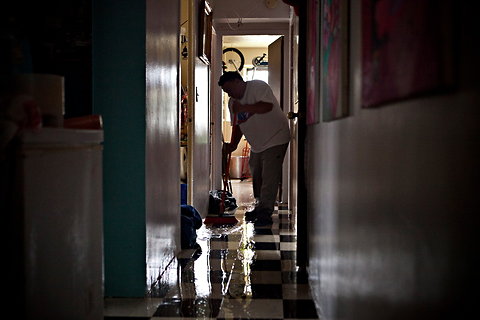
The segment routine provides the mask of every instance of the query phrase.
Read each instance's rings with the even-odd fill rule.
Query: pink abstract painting
[[[451,22],[449,18],[451,14],[451,0],[428,1],[384,0],[362,0],[362,108],[375,107],[390,102],[409,98],[444,88],[452,81],[449,49],[451,44]]]
[[[321,100],[323,121],[330,121],[344,117],[348,115],[348,15],[348,1],[342,0],[322,0],[321,39]]]
[[[309,0],[307,8],[308,19],[307,30],[307,38],[308,40],[306,45],[307,55],[306,72],[307,70],[307,81],[306,85],[307,89],[307,107],[306,122],[308,125],[318,123],[319,119],[318,110],[318,85],[319,81],[318,64],[318,50],[319,24],[319,12],[320,8],[319,3],[320,0]]]

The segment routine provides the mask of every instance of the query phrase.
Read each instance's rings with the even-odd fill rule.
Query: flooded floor
[[[201,249],[184,250],[178,258],[173,260],[148,298],[142,299],[105,299],[105,319],[258,319],[318,319],[316,309],[310,294],[307,273],[296,268],[296,231],[295,220],[285,206],[279,205],[273,216],[274,225],[266,227],[256,227],[250,222],[244,221],[244,212],[252,208],[254,201],[250,181],[232,180],[232,192],[237,201],[238,208],[235,213],[238,223],[231,226],[219,226],[203,225],[197,232],[197,242]]]

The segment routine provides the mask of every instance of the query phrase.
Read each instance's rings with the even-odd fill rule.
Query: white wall
[[[211,158],[210,148],[210,85],[209,81],[210,75],[209,67],[203,63],[200,59],[195,58],[195,92],[190,95],[195,102],[194,121],[194,137],[188,137],[193,139],[192,143],[193,155],[192,165],[193,169],[192,202],[203,218],[208,214],[208,205],[210,185],[210,156]]]
[[[187,74],[188,91],[189,97],[188,101],[189,115],[191,119],[191,124],[188,140],[188,161],[189,165],[188,170],[188,203],[196,208],[202,217],[205,217],[208,213],[209,190],[212,189],[211,174],[211,155],[210,132],[211,128],[210,99],[211,92],[210,75],[210,67],[214,64],[213,59],[207,65],[198,58],[197,36],[198,32],[198,13],[200,1],[194,0],[190,0],[188,4],[189,50]]]
[[[180,192],[179,113],[178,108],[180,99],[179,80],[179,33],[178,26],[180,10],[178,2],[165,0],[147,0],[146,15],[146,151],[145,157],[146,165],[145,183],[146,187],[146,252],[147,288],[154,283],[180,249]]]

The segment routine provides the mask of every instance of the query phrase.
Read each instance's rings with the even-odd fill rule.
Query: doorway
[[[273,91],[282,108],[287,112],[290,110],[288,96],[284,94],[289,92],[288,82],[284,81],[285,77],[284,66],[286,60],[284,56],[284,35],[224,35],[222,38],[222,44],[221,48],[222,56],[222,71],[234,71],[239,72],[245,81],[254,80],[262,80],[266,82],[271,86]],[[246,180],[247,182],[250,177],[248,165],[250,147],[247,141],[243,137],[238,148],[232,154],[228,168],[232,179]],[[231,124],[230,113],[228,109],[229,96],[222,92],[221,94],[222,110],[222,141],[229,142],[231,137]],[[286,156],[284,164],[284,172],[281,185],[279,189],[278,200],[278,204],[287,204],[289,196],[289,157]]]

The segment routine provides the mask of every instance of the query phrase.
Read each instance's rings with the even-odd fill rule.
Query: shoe
[[[254,226],[256,227],[260,227],[271,226],[273,223],[273,221],[271,217],[262,217],[264,218],[259,218],[254,222]]]
[[[272,211],[265,208],[260,208],[258,209],[257,210],[257,218],[255,221],[255,225],[256,227],[260,227],[264,226],[271,225],[273,224],[272,217]]]
[[[246,211],[245,214],[245,220],[249,222],[254,222],[257,218],[257,210],[256,208],[250,211]]]

